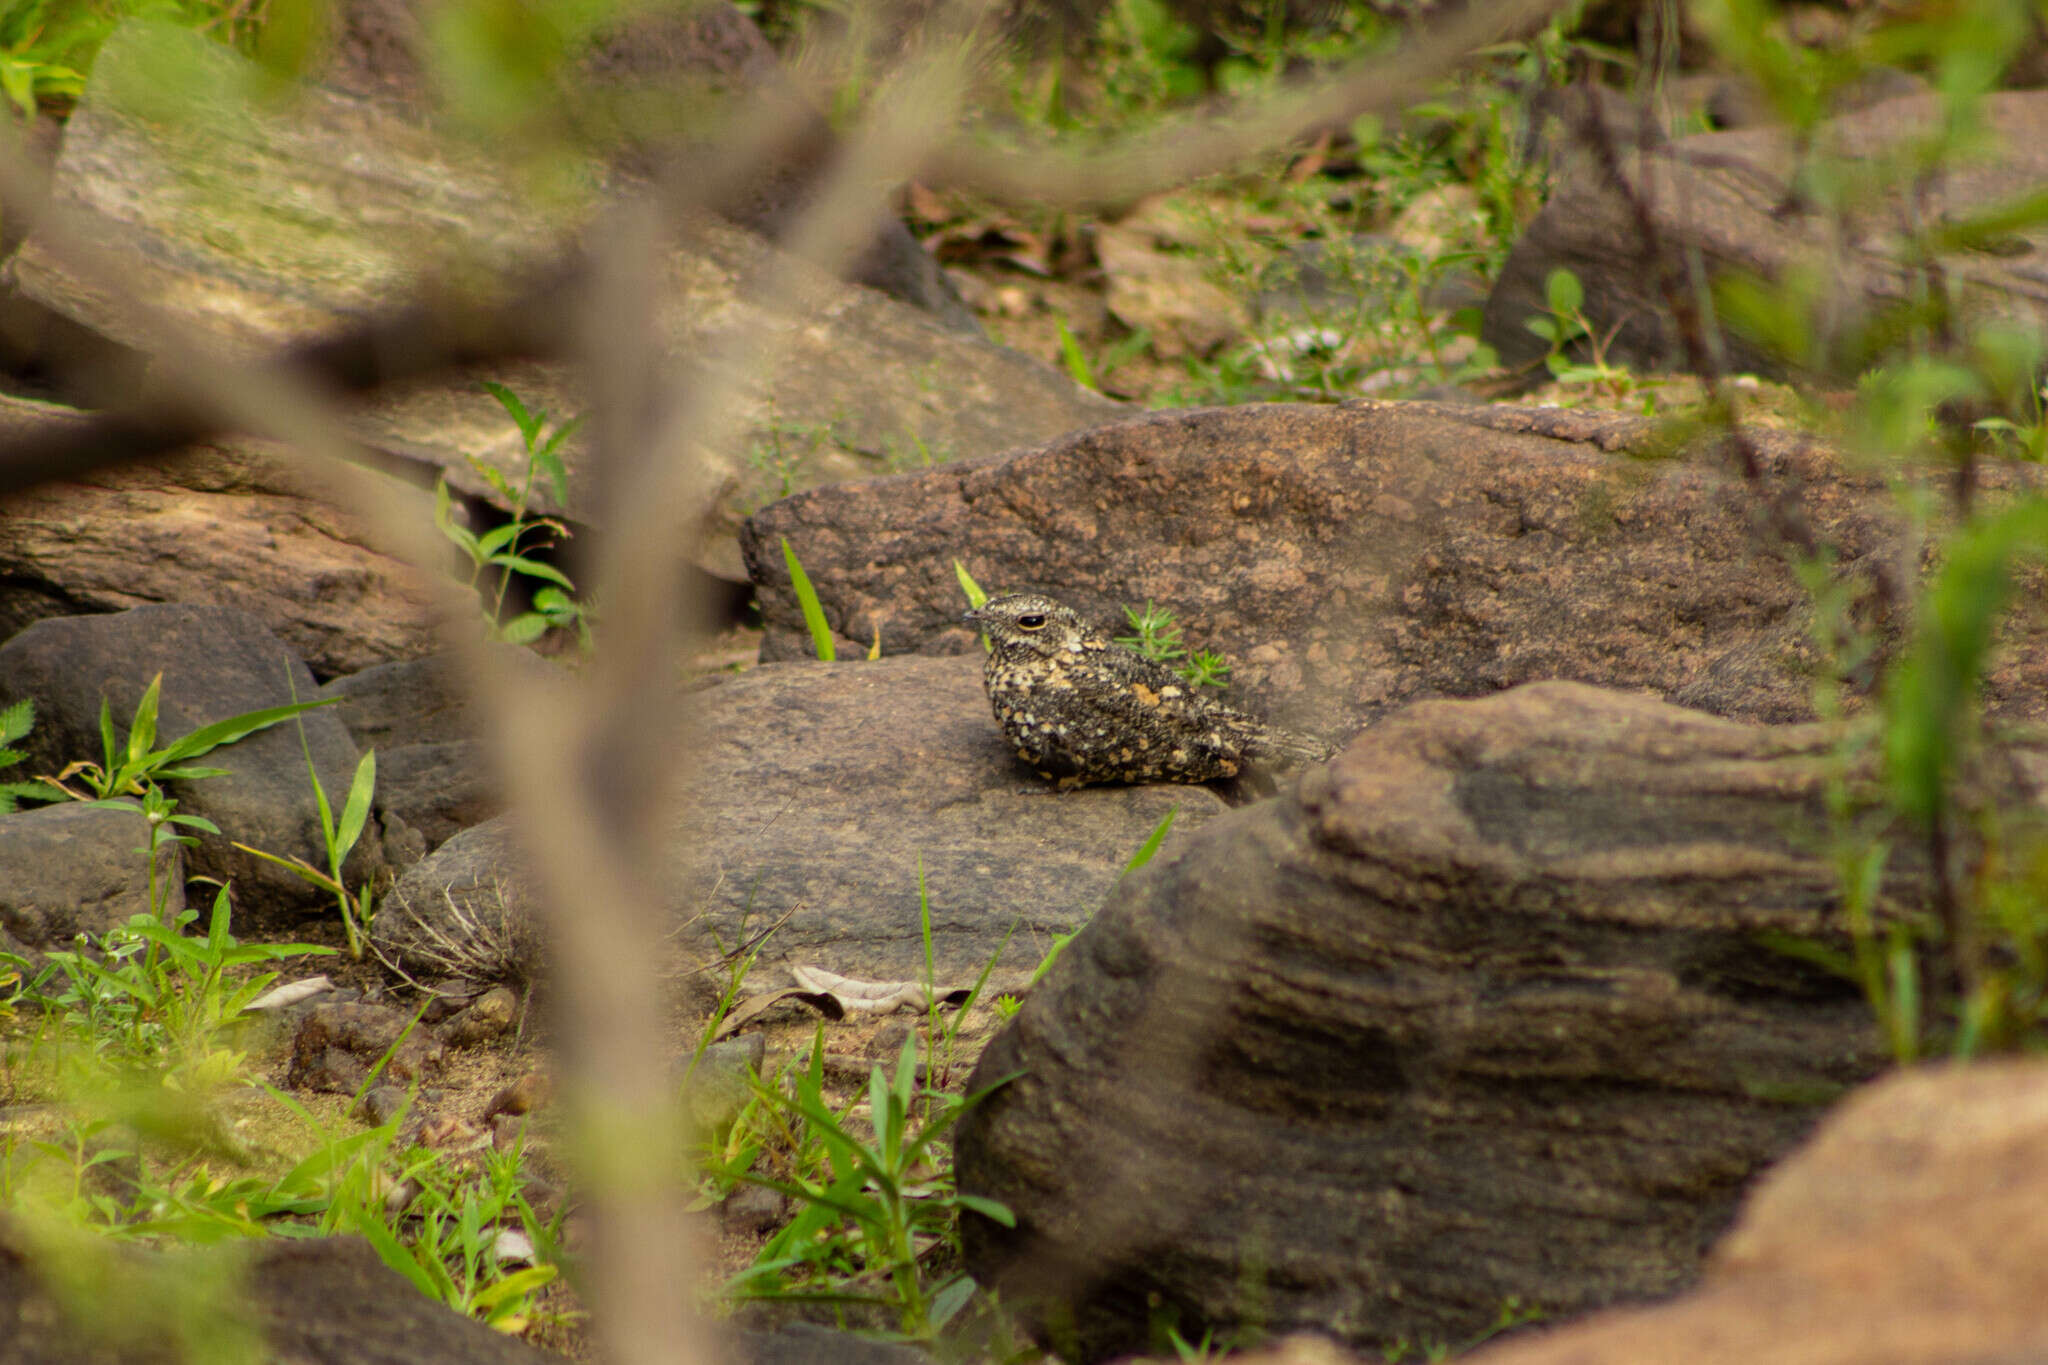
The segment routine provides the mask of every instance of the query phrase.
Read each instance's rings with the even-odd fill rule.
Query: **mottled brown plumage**
[[[1088,627],[1072,609],[1034,592],[995,597],[964,618],[984,631],[992,647],[985,668],[985,683],[995,717],[1022,761],[1063,788],[1099,783],[1200,782],[1238,777],[1252,767],[1281,767],[1328,758],[1333,748],[1320,740],[1271,727],[1207,696],[1169,667],[1123,647]]]

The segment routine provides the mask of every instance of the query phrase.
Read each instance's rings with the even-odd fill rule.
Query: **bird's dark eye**
[[[1031,613],[1018,616],[1015,623],[1019,629],[1027,631],[1034,631],[1044,627],[1048,618],[1042,613]]]

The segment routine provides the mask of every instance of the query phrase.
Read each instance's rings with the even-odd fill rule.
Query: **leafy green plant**
[[[375,749],[365,751],[359,760],[338,822],[314,762],[302,722],[297,725],[310,786],[315,796],[328,866],[325,873],[295,856],[282,856],[237,842],[234,847],[293,872],[307,882],[335,896],[351,957],[361,960],[374,907],[370,888],[364,885],[351,893],[344,880],[343,867],[363,833],[372,807],[376,778]]]
[[[101,44],[124,20],[145,17],[211,33],[219,39],[248,53],[253,47],[264,18],[264,7],[243,6],[222,0],[104,0],[91,4],[68,4],[55,0],[14,0],[0,9],[0,87],[24,119],[33,118],[45,105],[65,109],[82,95],[86,78]]]
[[[765,1109],[785,1117],[795,1132],[796,1160],[788,1179],[736,1171],[737,1178],[778,1191],[801,1205],[798,1215],[766,1243],[756,1261],[727,1284],[736,1297],[880,1308],[894,1315],[898,1329],[912,1339],[930,1339],[964,1306],[976,1287],[970,1276],[943,1268],[958,1261],[958,1212],[969,1209],[1009,1227],[1015,1223],[1008,1210],[995,1201],[959,1193],[935,1146],[954,1124],[1010,1077],[965,1097],[918,1086],[917,1034],[907,1034],[893,1072],[875,1065],[867,1089],[868,1131],[824,1101],[824,1032],[820,1026],[807,1065],[788,1094],[764,1084],[757,1091]]]
[[[33,727],[34,709],[32,700],[25,698],[0,710],[0,768],[15,766],[24,760],[26,754],[11,746],[25,737]],[[45,783],[8,781],[0,783],[0,815],[15,812],[21,799],[55,800],[59,796]]]
[[[1786,945],[1853,978],[1865,992],[1893,1054],[1903,1060],[1942,1050],[1965,1055],[2048,1043],[2048,894],[2043,831],[2002,811],[1983,782],[1995,743],[1983,719],[1983,677],[2019,571],[2048,559],[2048,500],[2026,491],[1986,506],[1981,465],[2039,451],[2041,341],[1982,309],[1969,258],[2048,225],[2048,198],[2034,191],[1929,221],[1920,211],[1928,176],[1983,148],[1983,96],[1995,86],[2027,21],[2023,10],[1994,0],[1970,0],[1939,25],[1877,15],[1852,44],[1812,51],[1790,40],[1763,0],[1718,0],[1699,9],[1700,30],[1756,85],[1787,125],[1800,161],[1790,175],[1818,242],[1879,241],[1908,287],[1895,297],[1871,298],[1855,278],[1820,263],[1771,278],[1731,276],[1718,280],[1710,302],[1727,328],[1797,370],[1855,383],[1854,401],[1836,426],[1900,495],[1901,522],[1925,537],[1913,557],[1940,567],[1927,579],[1860,581],[1853,602],[1837,580],[1836,553],[1809,527],[1779,511],[1779,492],[1764,484],[1699,306],[1676,270],[1661,282],[1690,366],[1704,377],[1712,410],[1776,538],[1790,546],[1815,601],[1817,651],[1829,664],[1815,682],[1816,709],[1836,719],[1849,713],[1840,698],[1875,675],[1880,708],[1867,724],[1848,722],[1830,781],[1828,839],[1850,949]],[[1820,130],[1835,97],[1877,63],[1926,71],[1942,109],[1918,132],[1842,160]],[[1932,893],[1926,906],[1883,903],[1880,894],[1900,850],[1916,850]],[[1912,623],[1895,651],[1872,623],[1882,618]]]
[[[141,913],[102,937],[92,951],[57,951],[48,955],[61,972],[63,987],[45,1000],[49,1007],[76,1017],[94,1051],[112,1050],[129,1062],[146,1062],[161,1056],[167,1060],[166,1084],[194,1090],[225,1083],[242,1073],[247,1054],[220,1045],[221,1036],[276,978],[276,972],[239,973],[241,967],[333,952],[327,947],[298,943],[240,944],[230,932],[230,893],[224,886],[217,891],[204,937],[186,933],[199,914],[188,908],[166,922],[155,913]]]
[[[835,661],[836,647],[819,598],[795,551],[784,536],[781,540],[781,548],[792,586],[818,659],[822,661]]]
[[[407,1211],[418,1227],[403,1238],[385,1220],[382,1210],[357,1205],[349,1225],[370,1240],[384,1262],[407,1277],[423,1294],[505,1333],[524,1331],[537,1296],[559,1276],[557,1244],[562,1212],[547,1220],[539,1216],[527,1197],[521,1169],[524,1143],[503,1150],[484,1148],[474,1169],[460,1168],[439,1151],[417,1149],[393,1174],[397,1182],[415,1181],[420,1192]],[[533,1265],[510,1265],[503,1249],[505,1232],[515,1227],[532,1248]]]
[[[105,800],[119,796],[142,796],[151,787],[166,781],[189,781],[226,775],[226,769],[187,766],[188,761],[315,708],[334,704],[335,699],[301,702],[256,710],[204,725],[161,749],[155,747],[162,676],[158,674],[146,688],[124,738],[117,738],[108,701],[103,696],[98,719],[104,755],[101,763],[82,760],[69,764],[51,781],[66,794],[80,800]],[[93,795],[86,797],[63,785],[66,779],[82,778]]]
[[[1198,651],[1190,656],[1181,640],[1179,627],[1171,609],[1156,606],[1149,598],[1142,612],[1127,605],[1123,608],[1133,633],[1116,637],[1118,643],[1126,645],[1147,658],[1174,666],[1191,684],[1221,689],[1228,686],[1229,665],[1218,655],[1209,651]]]
[[[1635,379],[1627,371],[1607,363],[1605,351],[1622,324],[1617,323],[1604,337],[1595,334],[1584,310],[1584,286],[1568,268],[1553,268],[1546,280],[1548,315],[1524,319],[1525,327],[1550,344],[1545,366],[1559,383],[1602,383],[1608,385],[1616,398],[1624,397]],[[1577,361],[1570,356],[1571,347],[1582,342],[1591,354],[1589,360]]]
[[[480,609],[487,629],[495,639],[517,644],[531,643],[551,628],[574,628],[586,650],[591,644],[586,608],[575,599],[573,582],[553,565],[535,557],[533,552],[568,539],[570,529],[557,518],[534,515],[530,510],[537,478],[546,478],[558,504],[567,504],[567,472],[559,451],[584,420],[579,417],[556,422],[550,431],[547,409],[531,410],[505,385],[487,381],[483,386],[515,422],[524,445],[524,471],[517,486],[497,469],[472,455],[467,463],[510,508],[508,520],[479,535],[457,520],[450,488],[445,475],[436,484],[434,516],[436,527],[470,559],[469,585],[480,591],[487,574],[496,570],[495,584]],[[537,581],[530,610],[504,620],[505,601],[515,576]]]

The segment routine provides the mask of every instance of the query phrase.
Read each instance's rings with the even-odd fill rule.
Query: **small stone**
[[[487,1107],[484,1117],[489,1120],[501,1115],[525,1115],[545,1105],[551,1096],[551,1079],[545,1071],[536,1070],[528,1072],[498,1092]]]
[[[458,1047],[475,1047],[498,1039],[511,1032],[518,1016],[519,1002],[517,995],[508,987],[498,986],[485,993],[446,1025],[445,1033],[451,1045]]]
[[[493,1149],[500,1151],[508,1150],[517,1144],[526,1133],[529,1126],[529,1115],[498,1111],[489,1118]]]
[[[789,1198],[775,1190],[749,1184],[736,1185],[719,1207],[722,1229],[731,1234],[751,1236],[765,1235],[789,1220]]]
[[[373,1127],[380,1127],[387,1123],[401,1111],[407,1103],[408,1092],[405,1087],[389,1084],[381,1084],[374,1087],[364,1095],[358,1107],[358,1112],[365,1122]]]
[[[451,1115],[442,1115],[431,1119],[422,1125],[418,1137],[418,1145],[432,1149],[458,1149],[478,1145],[486,1139],[482,1125]]]
[[[904,1039],[911,1033],[911,1021],[899,1019],[893,1021],[878,1029],[868,1045],[868,1056],[881,1060],[892,1061],[899,1055]]]
[[[698,1057],[683,1088],[682,1099],[691,1126],[698,1131],[709,1131],[731,1121],[753,1094],[749,1078],[758,1074],[765,1060],[765,1038],[757,1032],[711,1045]]]
[[[465,1010],[487,991],[489,985],[456,977],[430,984],[431,997],[423,1015],[424,1022],[439,1024]]]
[[[317,1005],[304,1016],[294,1039],[288,1081],[295,1086],[352,1093],[368,1075],[369,1068],[390,1053],[382,1075],[395,1082],[414,1081],[440,1069],[444,1048],[432,1030],[404,1011],[365,1002]]]

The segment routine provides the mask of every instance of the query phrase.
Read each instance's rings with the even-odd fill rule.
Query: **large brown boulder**
[[[1234,667],[1233,696],[1297,729],[1339,737],[1417,698],[1479,695],[1551,677],[1644,691],[1722,715],[1772,721],[1811,717],[1811,598],[1761,528],[1767,495],[1806,523],[1852,589],[1897,572],[1910,542],[1885,485],[1812,439],[1756,431],[1761,486],[1746,485],[1714,447],[1677,455],[1665,430],[1645,419],[1557,410],[1362,401],[1334,408],[1282,405],[1167,413],[1082,432],[985,462],[808,491],[767,507],[747,523],[742,542],[768,625],[764,658],[810,652],[779,542],[795,546],[836,634],[864,646],[878,630],[885,652],[976,650],[953,566],[957,558],[989,592],[1037,586],[1101,624],[1122,623],[1120,604],[1153,600],[1177,610],[1189,647],[1219,650]],[[2013,620],[1984,692],[1993,714],[2048,718],[2048,625],[2036,615]],[[2035,467],[1986,466],[1983,507],[2048,482]]]
[[[1887,1078],[1858,1092],[1832,1111],[1813,1138],[1757,1185],[1734,1228],[1716,1245],[1699,1288],[1668,1305],[1614,1312],[1467,1357],[1475,1365],[1915,1365],[2048,1360],[2048,1153],[2048,1069],[2036,1060],[1926,1067]]]
[[[1461,1342],[1490,1326],[1510,1297],[1555,1317],[1684,1288],[1731,1217],[1748,1178],[1803,1137],[1825,1103],[1885,1061],[1869,1008],[1855,986],[1785,949],[1792,938],[1843,947],[1825,796],[1839,735],[1823,726],[1757,727],[1576,684],[1550,683],[1478,701],[1421,703],[1388,720],[1280,797],[1216,819],[1117,890],[984,1054],[971,1087],[1016,1076],[964,1122],[956,1150],[960,1189],[1007,1203],[1018,1228],[969,1221],[969,1268],[1013,1303],[1038,1302],[1046,1330],[1091,1360],[1143,1345],[1154,1322],[1178,1320],[1181,1332],[1316,1329],[1376,1348],[1398,1339]],[[1878,899],[1882,916],[1926,906],[1925,882],[1902,844]],[[2002,775],[2012,801],[2048,805],[2039,752],[2031,780]]]
[[[699,175],[721,163],[715,139],[738,100],[771,91],[794,104],[801,131],[776,163],[753,166],[727,200],[710,206],[736,224],[777,237],[814,195],[818,183],[844,153],[838,136],[782,68],[775,51],[748,16],[724,0],[706,3],[640,7],[608,18],[593,35],[579,42],[560,75],[573,89],[579,131],[628,172],[657,172],[670,162]],[[418,0],[350,0],[334,7],[325,51],[312,73],[326,84],[387,103],[409,117],[425,119],[436,113],[436,91],[430,75],[427,14]],[[845,276],[922,309],[951,330],[978,334],[979,327],[929,255],[897,218],[885,215]]]
[[[148,351],[164,342],[141,317],[158,308],[234,358],[262,358],[285,344],[336,330],[417,296],[551,263],[603,207],[596,194],[542,196],[482,150],[421,128],[375,103],[314,87],[280,93],[225,47],[175,30],[140,23],[119,29],[103,46],[53,172],[52,199],[123,271],[115,281],[81,268],[59,241],[33,233],[6,268],[6,281],[43,309],[56,334],[90,333],[109,347]],[[738,407],[739,431],[714,447],[669,452],[667,459],[695,461],[696,481],[674,510],[678,538],[708,566],[739,577],[731,526],[749,508],[811,481],[873,474],[900,465],[983,455],[1108,419],[1122,410],[1046,365],[977,337],[946,330],[921,311],[835,278],[721,220],[699,215],[677,225],[676,244],[655,269],[654,331],[675,387],[701,379]],[[566,365],[534,362],[434,378],[382,390],[351,415],[350,434],[431,482],[442,473],[459,492],[495,499],[472,456],[520,485],[527,475],[520,433],[479,381],[496,379],[559,418],[588,405]],[[586,523],[597,516],[585,445],[573,438],[562,452],[570,473],[566,501],[539,479],[530,506]],[[782,363],[763,365],[751,342],[771,337]]]
[[[1926,269],[1903,244],[1908,232],[1959,221],[2023,196],[2048,179],[2048,90],[2014,90],[1987,95],[1976,108],[1987,128],[1989,154],[1947,157],[1937,170],[1903,174],[1920,161],[1901,159],[1903,149],[1940,126],[1944,100],[1932,94],[1889,100],[1826,120],[1808,141],[1798,141],[1782,125],[1700,133],[1642,151],[1631,128],[1616,130],[1622,175],[1647,208],[1666,258],[1712,282],[1734,271],[1778,285],[1800,270],[1827,293],[1811,322],[1810,355],[1790,355],[1733,328],[1714,339],[1728,368],[1772,375],[1834,369],[1850,379],[1869,362],[1852,343],[1856,329],[1879,312],[1919,298]],[[1524,322],[1548,314],[1546,279],[1557,268],[1572,270],[1583,286],[1585,320],[1612,360],[1639,368],[1686,368],[1691,362],[1643,244],[1635,211],[1589,154],[1564,157],[1550,198],[1512,249],[1486,305],[1482,335],[1508,364],[1536,362],[1549,348]],[[2010,235],[1941,257],[1944,279],[1966,311],[2014,316],[2033,331],[2048,325],[2043,244]],[[1817,157],[1860,172],[1858,201],[1842,223],[1819,211],[1801,180]],[[1868,193],[1885,173],[1894,180],[1886,194]]]
[[[0,640],[44,617],[166,603],[230,607],[256,617],[323,677],[426,653],[434,643],[432,607],[414,568],[376,548],[362,520],[346,511],[286,452],[256,441],[224,440],[187,450],[170,459],[101,470],[81,480],[49,483],[0,502]],[[56,405],[0,397],[0,435],[76,416]],[[424,494],[415,494],[422,520],[432,513]]]

